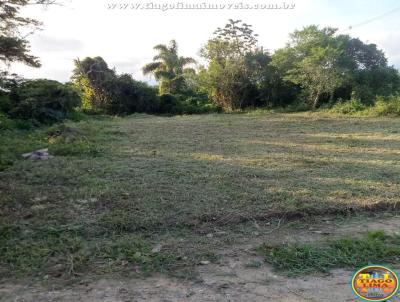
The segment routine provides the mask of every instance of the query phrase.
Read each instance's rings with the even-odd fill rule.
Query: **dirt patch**
[[[34,282],[14,282],[8,281],[1,284],[0,289],[0,300],[6,302],[66,301],[87,302],[103,301],[112,302],[145,301],[245,301],[281,301],[285,302],[316,301],[356,301],[349,285],[349,281],[354,271],[340,269],[332,271],[330,275],[313,275],[299,276],[295,278],[288,278],[274,271],[271,266],[265,264],[254,249],[262,242],[268,241],[277,243],[291,241],[307,242],[350,235],[355,236],[373,230],[383,230],[390,235],[400,232],[400,217],[355,217],[339,222],[332,217],[321,217],[319,222],[312,224],[299,224],[299,227],[282,227],[271,232],[266,228],[260,227],[258,236],[247,239],[243,238],[243,244],[221,248],[218,263],[213,263],[197,266],[198,276],[195,280],[184,280],[172,278],[162,275],[154,275],[148,278],[140,279],[113,278],[111,277],[89,282],[83,281],[72,286],[50,285],[44,286]],[[399,296],[391,301],[400,301]]]
[[[95,302],[100,301],[114,302],[145,301],[249,301],[352,301],[353,295],[347,283],[353,272],[341,270],[334,271],[332,275],[324,277],[314,276],[287,280],[275,274],[269,268],[255,269],[245,268],[239,258],[218,266],[212,266],[201,268],[201,275],[204,279],[203,282],[185,282],[168,279],[162,276],[157,276],[143,280],[123,280],[103,279],[87,285],[81,285],[68,289],[46,289],[39,287],[27,287],[19,285],[6,285],[2,290],[4,301],[60,301],[64,302],[75,301]],[[331,294],[328,298],[326,292],[326,287]],[[316,287],[317,282],[322,287]]]

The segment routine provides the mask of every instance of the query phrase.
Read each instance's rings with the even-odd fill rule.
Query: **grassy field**
[[[136,115],[124,118],[95,118],[77,123],[72,122],[33,131],[2,131],[0,149],[3,170],[0,173],[0,276],[34,274],[44,277],[66,275],[78,275],[88,270],[97,273],[121,270],[129,265],[129,272],[175,271],[203,261],[214,261],[213,245],[203,244],[207,237],[200,231],[227,226],[236,229],[240,223],[309,215],[351,213],[363,210],[392,210],[398,208],[400,188],[400,120],[389,118],[349,118],[324,116],[320,114],[260,114],[262,113],[163,117]],[[22,153],[46,147],[56,158],[46,161],[33,161],[19,159]],[[157,244],[163,239],[162,247]]]

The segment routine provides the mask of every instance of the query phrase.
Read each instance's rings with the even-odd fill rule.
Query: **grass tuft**
[[[294,275],[317,272],[328,272],[332,269],[342,267],[356,268],[371,264],[380,264],[400,261],[400,236],[391,236],[387,235],[382,231],[376,231],[370,232],[362,238],[346,238],[329,241],[322,245],[314,244],[288,244],[276,246],[270,246],[264,245],[261,249],[266,261],[274,266],[277,270],[286,272],[289,275]]]

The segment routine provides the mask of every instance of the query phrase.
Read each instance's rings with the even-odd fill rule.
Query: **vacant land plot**
[[[42,279],[80,276],[89,272],[100,274],[118,271],[133,274],[160,271],[188,275],[186,268],[199,263],[207,264],[217,259],[216,250],[237,240],[239,235],[256,233],[259,227],[270,225],[272,231],[280,226],[283,220],[320,215],[352,214],[358,211],[395,211],[398,207],[400,188],[400,120],[388,118],[336,118],[314,114],[246,114],[162,117],[139,115],[123,118],[103,118],[38,130],[32,134],[21,131],[18,138],[13,138],[6,132],[1,133],[3,158],[40,148],[49,147],[49,152],[56,157],[47,161],[17,160],[0,173],[0,241],[1,277],[32,274]]]

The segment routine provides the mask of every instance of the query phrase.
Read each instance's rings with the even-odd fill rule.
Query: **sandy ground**
[[[349,283],[354,272],[349,270],[333,270],[330,275],[311,275],[288,278],[276,272],[267,264],[263,264],[259,267],[251,268],[247,264],[251,262],[263,262],[261,258],[255,253],[253,248],[259,245],[260,241],[268,240],[267,236],[261,236],[256,240],[247,242],[243,245],[220,251],[220,260],[218,264],[209,264],[197,266],[198,278],[194,281],[185,281],[161,275],[156,275],[143,279],[121,279],[105,278],[90,282],[66,286],[57,285],[53,286],[44,286],[32,281],[1,281],[0,286],[0,300],[6,302],[48,302],[52,301],[73,302],[92,302],[103,301],[108,302],[153,301],[173,302],[184,301],[278,301],[286,302],[315,301],[358,301],[352,292]],[[388,234],[400,232],[400,217],[377,219],[370,218],[366,221],[352,221],[339,225],[332,224],[329,220],[318,224],[313,227],[300,230],[278,230],[273,234],[274,240],[285,241],[291,240],[310,241],[351,234],[358,234],[369,230],[384,229]],[[400,301],[399,296],[389,301]],[[396,269],[400,273],[400,265]]]

